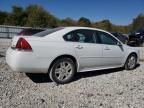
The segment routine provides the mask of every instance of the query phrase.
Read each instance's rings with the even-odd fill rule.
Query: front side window
[[[100,32],[99,30],[98,34],[100,38],[102,44],[114,45],[118,45],[117,44],[118,41],[113,37],[107,33],[103,32]]]

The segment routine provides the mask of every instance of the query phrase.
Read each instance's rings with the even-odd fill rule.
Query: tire
[[[127,59],[124,67],[126,70],[131,70],[135,68],[136,67],[137,59],[136,55],[134,54],[130,54]]]
[[[56,60],[52,66],[52,67],[49,73],[49,76],[52,81],[58,84],[65,84],[70,82],[73,78],[76,71],[76,67],[73,61],[69,58],[62,58],[57,60]]]

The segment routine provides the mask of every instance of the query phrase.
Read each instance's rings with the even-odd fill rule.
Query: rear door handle
[[[74,48],[80,49],[83,49],[83,46],[79,45]]]

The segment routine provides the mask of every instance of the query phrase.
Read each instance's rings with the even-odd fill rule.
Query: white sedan
[[[139,61],[139,50],[133,47],[130,47],[124,44],[110,33],[103,30],[91,28],[83,27],[62,27],[60,28],[50,29],[36,34],[32,36],[26,37],[22,37],[18,36],[13,38],[11,46],[7,51],[6,58],[6,60],[8,64],[12,69],[13,70],[17,72],[36,73],[48,73],[52,81],[62,84],[70,82],[74,76],[75,72],[83,72],[88,71],[105,69],[121,67],[125,67],[125,69],[129,70],[134,69],[136,65]]]

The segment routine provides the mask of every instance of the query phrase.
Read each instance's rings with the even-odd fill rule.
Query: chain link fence
[[[26,27],[14,26],[0,25],[0,53],[1,53],[5,52],[10,45],[12,37],[17,35],[18,33],[24,29],[33,29],[30,27]]]
[[[16,35],[23,29],[27,29],[31,28],[32,29],[31,27],[26,27],[14,26],[0,25],[0,38],[11,38]]]
[[[12,26],[0,25],[0,53],[1,53],[5,52],[10,45],[11,41],[11,39],[12,37],[17,35],[22,29],[27,28],[31,28],[29,27],[24,27]]]

